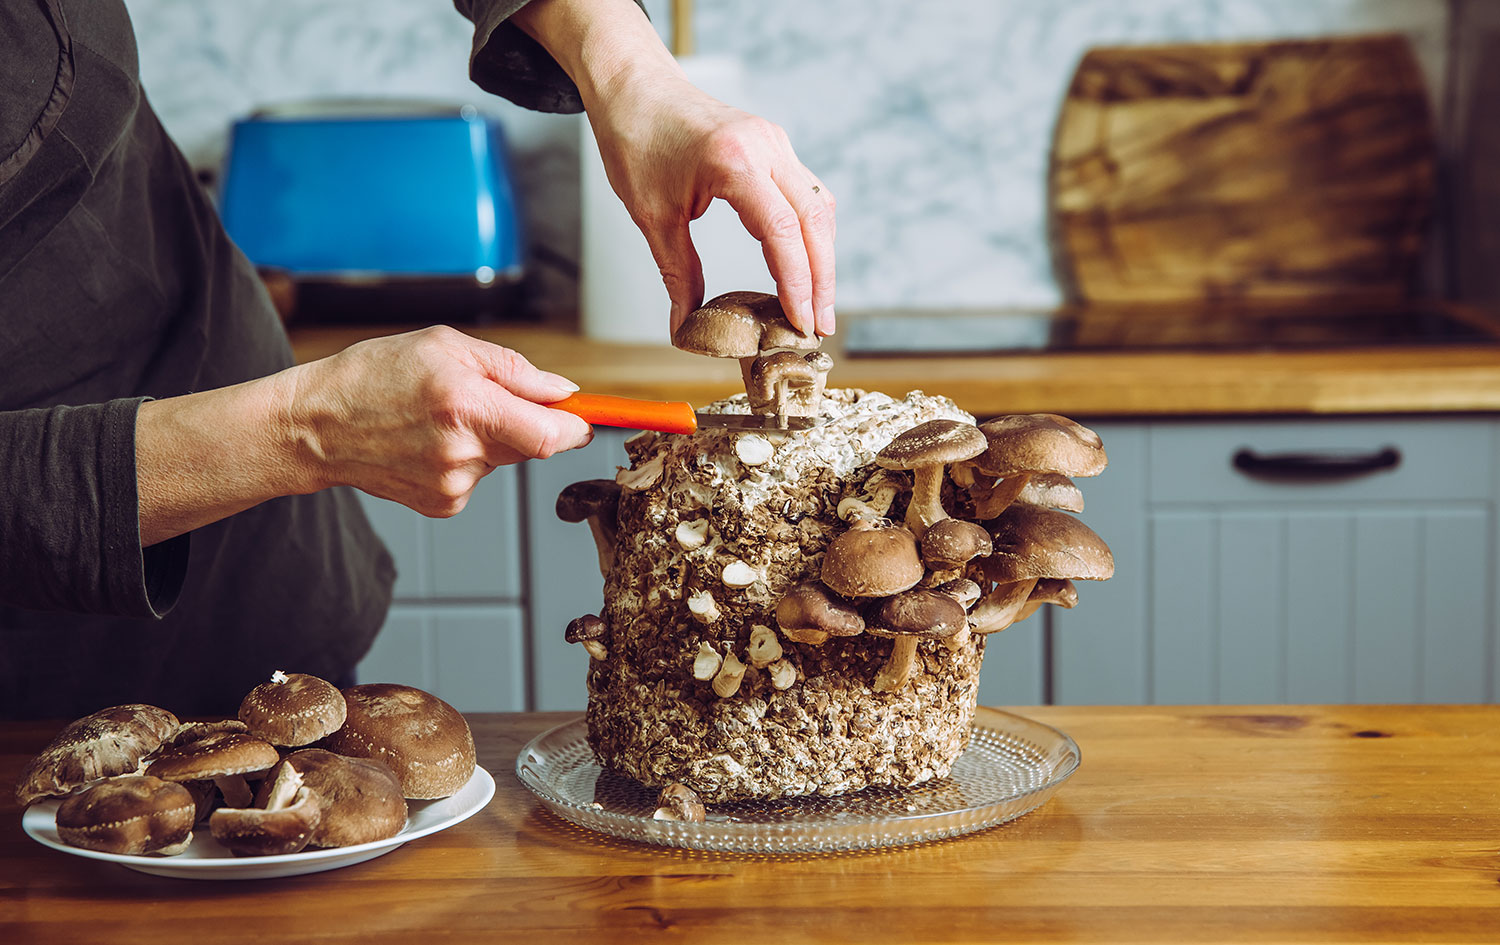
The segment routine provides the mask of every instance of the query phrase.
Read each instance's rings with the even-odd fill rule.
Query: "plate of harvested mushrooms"
[[[236,719],[182,723],[168,710],[146,705],[121,705],[101,710],[67,725],[23,771],[14,793],[24,808],[22,830],[41,844],[75,856],[112,862],[149,874],[194,879],[248,879],[293,876],[343,867],[368,860],[461,822],[485,807],[496,790],[492,776],[476,764],[472,735],[461,715],[441,699],[408,685],[368,684],[341,690],[314,676],[279,673],[245,697]]]

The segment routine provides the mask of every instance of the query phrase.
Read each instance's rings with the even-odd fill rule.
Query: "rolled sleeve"
[[[136,418],[143,396],[84,406],[67,406],[0,412],[0,467],[8,471],[9,483],[0,498],[0,596],[6,603],[31,609],[148,618],[162,617],[174,606],[186,578],[189,538],[185,535],[142,550],[140,539],[135,442]]]

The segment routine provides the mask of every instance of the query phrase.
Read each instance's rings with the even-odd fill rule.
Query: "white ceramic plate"
[[[113,854],[66,845],[59,838],[54,819],[60,800],[37,802],[25,811],[22,822],[24,831],[41,844],[71,855],[117,863],[145,873],[178,878],[225,880],[255,879],[293,876],[345,867],[385,854],[412,840],[432,834],[464,821],[485,807],[494,795],[495,783],[488,771],[477,767],[468,782],[453,796],[433,801],[409,801],[408,825],[396,836],[383,840],[349,847],[307,850],[300,853],[258,857],[236,857],[214,840],[205,826],[196,830],[188,850],[178,856],[162,857]]]

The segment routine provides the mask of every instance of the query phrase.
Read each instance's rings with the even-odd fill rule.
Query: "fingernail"
[[[816,333],[816,319],[812,305],[810,301],[805,301],[798,304],[798,314],[799,330],[806,334]]]
[[[836,322],[834,309],[830,306],[823,309],[819,314],[817,320],[819,334],[826,337],[833,334],[835,329],[834,327]]]
[[[576,392],[581,389],[577,384],[559,375],[549,373],[548,372],[548,379],[553,385],[563,390],[570,392]]]

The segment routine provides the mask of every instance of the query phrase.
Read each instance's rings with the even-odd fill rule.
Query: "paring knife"
[[[810,429],[820,424],[822,419],[815,417],[705,413],[696,411],[688,402],[663,402],[587,393],[576,393],[563,400],[547,406],[571,413],[593,424],[672,433],[691,434],[702,428],[754,431],[797,431]]]

